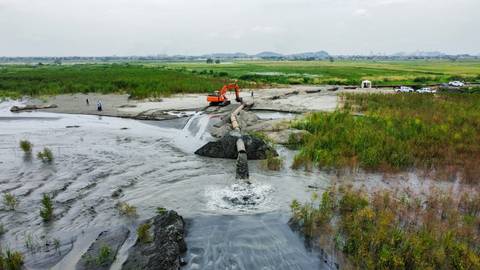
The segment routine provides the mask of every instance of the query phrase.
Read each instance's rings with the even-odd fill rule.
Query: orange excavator
[[[236,84],[226,84],[228,85],[224,85],[220,91],[216,91],[213,93],[208,95],[207,98],[207,102],[209,102],[211,107],[212,106],[225,106],[230,104],[230,99],[229,101],[226,95],[229,90],[235,90],[236,100],[236,101],[241,103],[243,101],[241,97],[240,96],[240,87]]]

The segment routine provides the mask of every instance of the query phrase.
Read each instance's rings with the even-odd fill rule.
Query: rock
[[[135,270],[139,269],[146,270],[178,270],[182,264],[180,255],[188,250],[184,239],[185,225],[183,218],[174,211],[167,211],[153,218],[151,222],[153,229],[153,240],[149,243],[143,243],[137,240],[134,246],[130,248],[128,257],[122,268],[124,270]]]
[[[97,238],[90,246],[86,252],[81,257],[76,266],[76,270],[81,270],[94,269],[96,270],[109,269],[115,258],[118,251],[125,241],[130,233],[128,229],[124,227],[119,228],[114,230],[106,231],[101,232]],[[101,252],[102,249],[106,249],[109,248],[109,252]],[[103,257],[101,254],[103,253]]]
[[[265,132],[266,136],[275,143],[279,144],[286,145],[291,143],[290,139],[293,135],[293,142],[300,142],[309,132],[305,130],[287,129],[285,130],[281,130],[277,132],[272,131],[268,132]]]
[[[58,106],[54,104],[50,104],[52,105],[34,105],[16,106],[12,106],[10,109],[11,112],[32,111],[30,110],[44,109],[57,108]]]
[[[259,121],[259,118],[255,113],[248,111],[242,110],[239,114],[238,113],[237,120],[240,126],[240,129],[243,130],[246,128],[255,124]]]
[[[195,154],[208,157],[217,158],[237,159],[238,153],[237,154],[236,143],[238,136],[231,135],[234,133],[232,132],[222,138],[218,141],[214,142],[210,142],[205,145],[196,151]],[[264,141],[260,138],[249,135],[243,135],[242,138],[244,141],[246,148],[248,160],[259,160],[266,159],[268,151],[269,152],[276,156],[278,155],[274,148],[269,145]]]

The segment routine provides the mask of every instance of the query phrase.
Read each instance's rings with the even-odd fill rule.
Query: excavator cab
[[[216,91],[211,94],[210,93],[207,97],[207,102],[209,102],[210,106],[225,106],[230,104],[231,103],[229,99],[228,99],[226,95],[229,89],[230,90],[235,90],[236,100],[236,101],[240,103],[244,100],[240,97],[240,87],[236,84],[226,84],[228,85],[224,85],[220,91]]]

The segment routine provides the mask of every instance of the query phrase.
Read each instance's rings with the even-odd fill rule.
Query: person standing
[[[97,106],[97,111],[102,111],[103,110],[102,106],[102,102],[99,100],[98,99]]]
[[[89,100],[90,99],[86,98],[86,105],[89,106]]]

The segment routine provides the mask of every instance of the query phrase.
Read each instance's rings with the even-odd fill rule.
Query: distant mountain
[[[331,56],[325,51],[319,51],[317,52],[310,52],[300,53],[289,55],[288,54],[288,58],[299,59],[317,59],[315,60],[322,59],[327,59]]]
[[[238,53],[216,53],[204,55],[201,57],[210,58],[248,58],[249,56],[248,54],[244,53],[236,52]]]
[[[284,55],[279,53],[266,51],[264,52],[262,52],[255,55],[256,57],[263,58],[280,58],[284,57]]]

